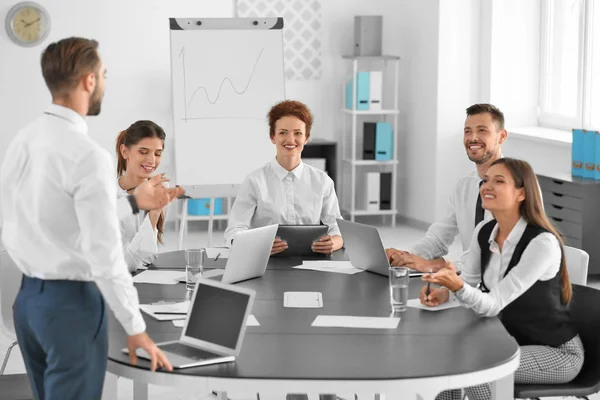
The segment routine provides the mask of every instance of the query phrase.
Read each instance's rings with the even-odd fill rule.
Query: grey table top
[[[256,297],[252,312],[260,323],[259,327],[248,327],[240,355],[235,362],[174,371],[178,374],[247,379],[350,380],[358,379],[369,380],[409,379],[470,373],[502,365],[518,355],[518,347],[497,318],[480,318],[469,309],[457,308],[434,312],[411,308],[400,314],[401,320],[396,330],[310,327],[316,315],[390,316],[388,281],[386,277],[368,272],[347,275],[306,270],[294,270],[289,267],[301,264],[299,259],[271,259],[265,276],[236,284],[256,290]],[[137,284],[141,304],[162,300],[183,300],[185,296],[185,284],[167,285]],[[320,291],[323,295],[323,309],[296,309],[283,307],[283,299],[285,291]],[[126,345],[126,335],[111,313],[109,360],[128,365],[128,356],[119,351]],[[179,339],[181,331],[169,321],[159,322],[144,314],[149,335],[156,341]],[[422,285],[420,278],[410,278],[409,298],[416,298]],[[140,359],[136,368],[148,369],[149,363]],[[345,259],[343,252],[337,252],[332,259]]]

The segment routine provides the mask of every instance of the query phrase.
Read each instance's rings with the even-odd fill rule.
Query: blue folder
[[[375,155],[375,159],[381,161],[392,160],[393,156],[393,149],[394,145],[393,140],[393,129],[391,124],[386,122],[377,122],[376,126]]]
[[[596,131],[595,134],[595,166],[594,177],[596,180],[600,180],[600,132]]]
[[[595,176],[594,169],[595,171],[596,133],[593,131],[588,131],[584,130],[583,133],[584,140],[583,163],[583,177],[593,179]]]
[[[369,83],[370,81],[369,76],[369,72],[358,72],[356,81],[357,83],[357,91],[356,110],[369,110],[370,95],[369,91],[370,91]],[[346,109],[352,109],[353,89],[353,80],[350,80],[346,86]]]
[[[199,215],[208,216],[210,212],[210,198],[203,198],[199,199],[188,199],[188,215]],[[213,215],[219,215],[223,214],[223,198],[215,198],[214,205],[214,211]]]
[[[573,136],[572,141],[572,175],[574,176],[583,177],[583,170],[584,148],[584,131],[580,129],[572,129]]]

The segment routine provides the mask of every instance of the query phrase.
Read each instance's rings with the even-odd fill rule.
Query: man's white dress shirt
[[[447,255],[449,249],[458,234],[462,245],[462,253],[460,259],[452,261],[457,270],[461,270],[468,257],[469,248],[475,227],[475,213],[477,200],[479,193],[481,179],[476,171],[461,178],[450,195],[447,211],[447,216],[431,225],[423,238],[408,251],[412,254],[416,254],[427,259],[436,259]],[[484,210],[484,222],[493,219],[492,215],[489,210]]]
[[[114,178],[114,170],[109,153],[87,136],[87,125],[83,117],[72,110],[53,104],[37,119],[18,132],[8,149],[0,173],[0,199],[4,221],[2,239],[8,252],[22,272],[27,276],[48,280],[69,280],[94,281],[108,304],[129,335],[142,333],[146,328],[139,306],[138,295],[124,259],[117,213],[117,196]],[[119,217],[132,210],[124,206],[127,201],[124,197],[119,210]]]
[[[292,171],[288,171],[279,164],[274,158],[270,163],[250,174],[242,184],[230,213],[227,229],[224,236],[228,246],[238,232],[272,224],[288,224],[293,225],[324,224],[328,226],[328,235],[340,235],[336,219],[341,217],[339,206],[332,179],[324,172],[302,162]]]
[[[516,247],[524,232],[528,222],[521,218],[509,234],[504,243],[501,251],[495,239],[498,233],[498,225],[495,226],[488,240],[491,256],[484,274],[484,282],[490,293],[483,293],[475,287],[481,280],[481,249],[478,242],[477,237],[481,228],[487,222],[480,222],[474,232],[467,261],[463,267],[461,276],[465,283],[462,289],[456,292],[457,299],[464,305],[485,316],[494,316],[534,285],[538,280],[545,281],[554,278],[560,269],[561,259],[561,253],[559,241],[553,234],[546,232],[541,233],[532,240],[525,249],[518,264],[513,267],[506,277],[504,277]]]

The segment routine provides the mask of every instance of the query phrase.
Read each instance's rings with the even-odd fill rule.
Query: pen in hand
[[[425,293],[427,297],[428,296],[429,296],[431,292],[430,290],[430,286],[431,282],[428,282],[427,288]],[[429,273],[431,274],[433,273],[431,269],[430,269]]]

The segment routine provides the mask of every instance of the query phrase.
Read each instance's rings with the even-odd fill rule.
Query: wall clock
[[[45,9],[40,5],[34,2],[20,2],[13,6],[8,13],[6,19],[6,28],[8,35],[16,44],[27,47],[35,46],[40,43],[48,36],[50,29],[50,20],[49,15]]]

